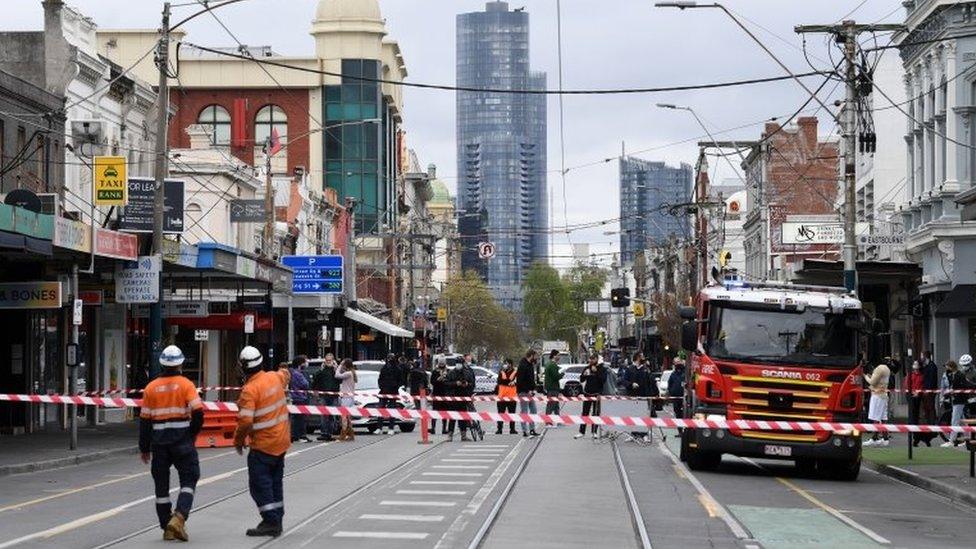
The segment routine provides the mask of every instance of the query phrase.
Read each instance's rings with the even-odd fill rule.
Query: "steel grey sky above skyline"
[[[806,98],[806,94],[795,82],[785,81],[726,89],[619,96],[565,97],[566,167],[585,166],[566,172],[566,218],[563,214],[563,190],[559,174],[558,101],[549,100],[549,186],[554,195],[553,224],[558,226],[618,217],[618,163],[602,161],[620,155],[623,142],[627,152],[640,151],[639,157],[673,163],[694,161],[701,129],[687,112],[657,109],[653,104],[664,101],[693,107],[713,132],[753,123],[757,124],[715,137],[746,139],[758,138],[764,118],[789,116]],[[782,75],[782,70],[719,10],[655,9],[653,0],[562,0],[564,87],[569,88],[643,87],[714,82]],[[795,24],[833,23],[846,15],[861,22],[897,22],[904,18],[900,0],[728,0],[725,4],[796,73],[811,70],[801,51],[802,39],[792,31]],[[408,81],[455,84],[455,15],[485,8],[482,0],[380,0],[390,35],[399,41],[410,73]],[[278,54],[308,55],[314,50],[309,31],[317,0],[247,0],[217,12],[222,21],[247,45],[271,45]],[[405,96],[405,124],[409,146],[416,150],[423,164],[435,163],[450,188],[455,188],[455,100],[452,91],[406,89]],[[550,87],[557,83],[556,0],[517,0],[509,3],[530,12],[532,66],[549,73]],[[106,28],[158,26],[161,0],[70,0],[71,4]],[[40,0],[5,1],[5,30],[40,29],[42,22]],[[204,45],[227,46],[236,43],[212,18],[202,17],[187,25],[188,40]],[[593,252],[615,251],[619,245],[614,223],[572,233],[572,242],[591,242]],[[820,70],[832,66],[824,38],[808,37],[809,60]],[[726,163],[711,162],[712,181],[734,176]],[[570,252],[566,235],[552,236],[555,256]],[[830,132],[834,126],[821,117],[821,132]],[[189,13],[193,6],[179,7],[177,14]],[[569,259],[555,259],[556,266],[568,265]],[[687,139],[682,145],[664,146]],[[592,196],[606,197],[594,203]]]

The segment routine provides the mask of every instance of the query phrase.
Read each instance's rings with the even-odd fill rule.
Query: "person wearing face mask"
[[[450,396],[446,383],[448,371],[445,357],[440,357],[431,376],[431,397],[439,397]],[[433,398],[431,406],[434,411],[445,411],[450,409],[446,402],[437,398]],[[442,428],[441,434],[447,434],[448,420],[441,420]],[[436,435],[437,419],[431,419],[431,433]]]
[[[536,366],[538,359],[538,353],[534,349],[530,349],[518,365],[516,376],[516,387],[519,400],[520,413],[525,414],[536,414],[537,410],[536,403],[534,399],[536,384]],[[523,437],[537,437],[538,435],[535,428],[535,424],[522,421],[521,428]]]
[[[335,377],[337,365],[334,354],[330,353],[325,356],[323,366],[314,376],[311,383],[312,389],[321,392],[320,401],[323,406],[334,406],[338,405],[338,399],[339,381]],[[321,433],[317,440],[322,441],[332,441],[338,422],[336,416],[322,415],[320,421],[320,427]]]
[[[457,364],[449,372],[445,384],[451,392],[452,396],[465,397],[471,397],[474,392],[475,379],[473,371],[470,366],[470,355],[465,355],[464,361]],[[470,441],[468,434],[469,422],[465,420],[449,420],[448,425],[448,440],[452,442],[454,433],[455,425],[459,424],[461,435],[461,441]],[[465,401],[458,401],[450,408],[456,411],[467,411],[469,402]]]
[[[907,392],[909,408],[909,424],[918,424],[920,417],[920,413],[922,402],[923,375],[919,361],[914,361],[905,379],[905,387]],[[918,446],[919,442],[923,441],[930,445],[930,440],[926,442],[919,432],[912,435],[914,446]]]
[[[517,392],[516,370],[512,360],[506,359],[503,368],[499,371],[497,394],[499,398],[497,402],[497,413],[515,413]],[[496,435],[502,435],[504,422],[498,420],[497,424]],[[510,434],[517,434],[514,421],[509,422]]]

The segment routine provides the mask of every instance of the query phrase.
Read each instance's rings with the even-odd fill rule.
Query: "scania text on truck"
[[[685,397],[685,416],[702,419],[858,422],[862,405],[862,371],[858,364],[859,328],[861,324],[861,302],[842,288],[745,282],[733,276],[700,290],[695,307],[683,307],[682,346],[690,356]],[[799,469],[835,479],[856,480],[861,464],[861,439],[858,431],[832,432],[731,429],[684,429],[681,438],[681,457],[695,471],[717,468],[723,454],[795,461]]]

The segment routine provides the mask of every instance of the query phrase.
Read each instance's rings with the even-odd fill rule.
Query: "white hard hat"
[[[965,354],[960,357],[959,362],[959,366],[962,367],[967,367],[971,364],[973,360],[970,354]]]
[[[263,360],[263,357],[259,350],[252,346],[245,346],[242,350],[239,356],[239,360],[241,365],[244,369],[249,371],[258,368],[261,364]]]
[[[159,361],[162,366],[169,367],[176,367],[182,365],[184,362],[185,358],[180,348],[174,345],[170,345],[163,350],[159,357]]]

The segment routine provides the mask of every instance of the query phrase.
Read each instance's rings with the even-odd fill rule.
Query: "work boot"
[[[185,517],[179,512],[174,512],[166,526],[164,533],[164,540],[173,540],[188,541],[188,535],[185,529]]]
[[[463,442],[468,442],[472,440],[468,437],[468,435],[467,431],[462,431],[460,440]]]
[[[246,530],[246,536],[257,537],[277,537],[281,535],[282,531],[282,527],[280,523],[274,523],[266,520],[262,520],[257,527]]]

